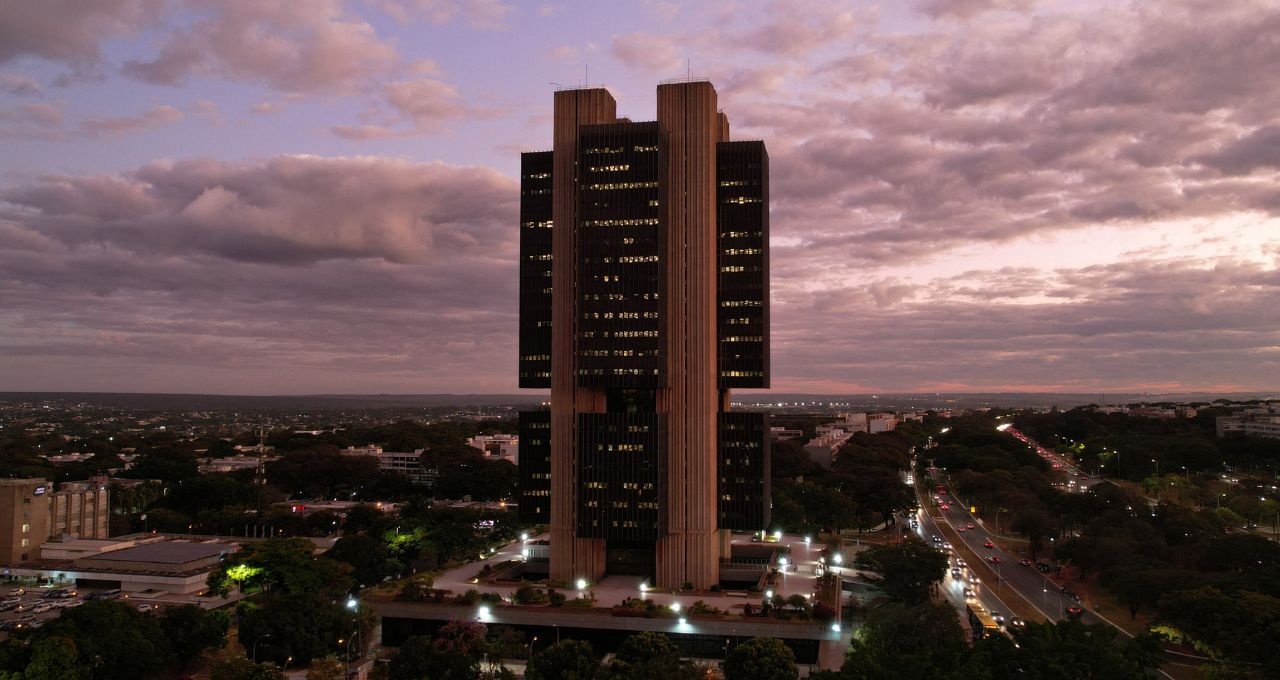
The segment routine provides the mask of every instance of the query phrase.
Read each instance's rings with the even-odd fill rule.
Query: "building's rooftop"
[[[239,547],[235,544],[185,541],[158,541],[158,542],[107,552],[93,556],[93,560],[100,561],[150,562],[161,564],[181,564],[217,556],[222,554],[236,551]]]

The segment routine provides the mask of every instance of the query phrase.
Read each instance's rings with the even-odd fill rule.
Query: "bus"
[[[971,604],[966,607],[968,611],[968,616],[975,638],[983,638],[1000,633],[1000,628],[990,613],[985,610],[980,604]]]

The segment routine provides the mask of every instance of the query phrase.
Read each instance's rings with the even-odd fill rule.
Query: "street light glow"
[[[586,589],[588,584],[585,579],[579,578],[576,582],[576,586],[579,591]]]
[[[358,601],[353,597],[349,597],[346,602],[346,606],[348,609],[355,610],[358,605]]]

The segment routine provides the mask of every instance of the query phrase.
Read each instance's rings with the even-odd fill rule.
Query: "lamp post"
[[[272,637],[271,633],[267,633],[259,636],[255,639],[252,649],[252,659],[255,664],[256,662],[256,653],[257,647],[259,643],[262,639]]]
[[[532,648],[534,644],[538,641],[539,637],[534,635],[532,639],[527,646],[526,662],[531,659],[532,653]]]

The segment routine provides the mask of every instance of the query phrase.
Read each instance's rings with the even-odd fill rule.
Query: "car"
[[[1016,616],[1014,616],[1009,619],[1008,624],[1010,627],[1014,627],[1019,628],[1025,627],[1026,623],[1024,620]]]
[[[32,608],[32,613],[38,615],[49,611],[52,609],[52,605],[45,603],[41,603],[36,605]]]
[[[956,527],[956,531],[959,532],[966,532],[966,528],[962,525],[960,525]]]
[[[984,547],[990,549],[994,548],[995,547],[993,543],[990,539],[987,539],[984,543]]]
[[[962,573],[959,568],[951,568],[951,574],[952,578],[957,579],[962,579]]]
[[[939,504],[939,508],[942,510],[949,510],[950,507],[948,503],[944,502]]]
[[[1066,607],[1065,612],[1069,617],[1078,617],[1082,615],[1083,611],[1082,607],[1075,605],[1071,605]]]
[[[997,556],[993,555],[988,558],[988,559],[991,563],[995,564],[999,564],[1001,559]]]
[[[968,576],[968,580],[972,583],[981,583],[981,579],[974,571],[970,570]]]
[[[976,591],[971,587],[965,587],[963,592],[965,599],[972,599],[976,598]]]
[[[148,603],[141,603],[137,605],[137,610],[140,612],[151,612],[155,607]]]
[[[1026,559],[1023,559],[1019,561],[1019,565],[1028,567],[1032,565],[1031,564],[1030,560]]]
[[[1089,477],[1088,475],[1082,472],[1076,474],[1079,479],[1086,479],[1086,481]]]
[[[942,541],[941,537],[936,535],[933,535],[931,539],[933,543],[941,543]]]
[[[992,619],[999,625],[1004,625],[1006,622],[1006,618],[1001,612],[992,610],[991,615]]]
[[[953,547],[952,546],[949,542],[945,541],[941,544],[943,548],[949,550]]]
[[[976,525],[972,522],[969,522],[965,525],[967,529],[975,529]]]
[[[23,595],[26,593],[26,589],[22,587],[12,589],[7,593],[11,597],[18,597]]]
[[[967,566],[967,565],[966,561],[962,558],[958,558],[957,561],[957,566],[961,567],[962,568]]]

